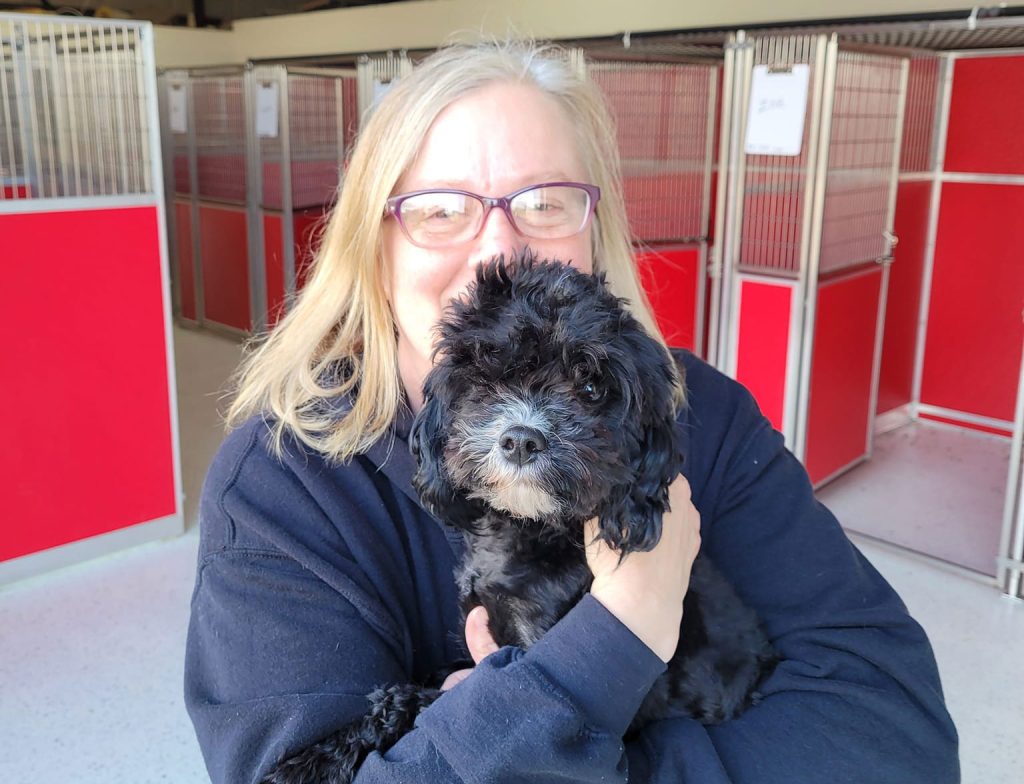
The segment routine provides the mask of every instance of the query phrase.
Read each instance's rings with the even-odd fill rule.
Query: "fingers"
[[[487,612],[481,605],[471,610],[466,619],[465,635],[468,649],[475,663],[479,664],[482,659],[499,649],[489,632]]]
[[[463,669],[451,673],[445,680],[441,687],[442,692],[449,690],[465,680],[473,671],[473,669]]]

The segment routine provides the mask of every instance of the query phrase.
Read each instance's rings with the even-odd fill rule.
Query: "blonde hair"
[[[272,428],[274,448],[280,456],[286,429],[302,442],[339,462],[349,460],[386,435],[404,401],[398,369],[396,331],[385,292],[382,250],[382,219],[387,198],[415,158],[433,122],[446,107],[473,90],[496,82],[511,81],[533,85],[560,102],[578,130],[578,145],[590,182],[600,187],[602,196],[592,231],[594,270],[605,272],[610,290],[626,300],[633,315],[664,345],[637,275],[626,219],[615,132],[600,90],[570,64],[567,52],[557,47],[519,40],[447,45],[421,62],[411,74],[398,80],[364,122],[337,200],[325,230],[311,276],[289,312],[269,335],[254,343],[235,376],[236,394],[227,416],[228,426],[236,426],[253,414],[263,414]],[[338,399],[350,401],[352,407],[339,417]],[[677,402],[683,403],[682,382],[677,385]],[[334,372],[343,362],[345,373]]]

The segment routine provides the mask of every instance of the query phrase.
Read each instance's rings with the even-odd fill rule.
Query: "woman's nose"
[[[526,245],[526,239],[519,235],[502,209],[497,207],[490,210],[475,242],[475,246],[469,260],[471,266],[488,261],[496,256],[504,254],[507,258],[514,255]]]

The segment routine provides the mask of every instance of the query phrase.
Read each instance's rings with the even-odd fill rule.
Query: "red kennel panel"
[[[796,286],[786,281],[761,280],[744,276],[738,282],[736,337],[737,348],[732,375],[750,390],[762,411],[776,430],[786,433],[793,404],[792,372],[799,364],[797,326],[793,321],[798,304],[795,300]]]
[[[703,300],[700,248],[691,246],[650,249],[638,256],[637,263],[643,285],[663,335],[670,346],[687,349],[699,353],[697,338],[704,314],[698,306]]]
[[[250,302],[247,218],[244,208],[204,203],[199,208],[200,253],[205,321],[248,332],[252,327]]]
[[[880,266],[866,271],[845,275],[823,282],[818,289],[818,317],[816,321],[812,359],[814,370],[810,386],[805,464],[813,484],[819,484],[866,456],[869,448],[869,435],[873,426],[872,387],[878,319],[878,304],[884,277]]]
[[[943,184],[931,288],[921,390],[921,404],[939,408],[1008,423],[1013,421],[1023,329],[1021,315],[1024,304],[1024,270],[1020,250],[1024,245],[1024,186],[949,182]]]
[[[1024,55],[1012,56],[958,58],[955,62],[944,168],[948,172],[961,172],[1003,174],[1024,174],[1024,145],[1021,138],[1024,125]]]
[[[5,265],[4,303],[0,310],[6,332],[24,337],[8,343],[0,355],[5,447],[0,452],[0,473],[13,479],[5,496],[6,527],[0,541],[0,562],[146,522],[177,515],[172,420],[168,388],[168,338],[165,327],[157,208],[140,208],[0,214],[0,229],[9,258],[24,262]]]
[[[894,251],[894,258],[889,281],[877,406],[876,413],[881,414],[910,403],[913,399],[915,359],[923,279],[927,252],[930,205],[932,185],[929,180],[903,181],[898,186],[894,231],[900,242]]]
[[[197,295],[193,254],[193,241],[191,221],[191,203],[176,199],[173,206],[175,214],[176,252],[176,270],[178,277],[182,318],[195,322],[198,318]]]

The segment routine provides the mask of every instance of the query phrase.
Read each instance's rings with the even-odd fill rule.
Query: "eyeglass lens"
[[[476,198],[466,194],[437,191],[410,196],[401,202],[400,215],[401,222],[410,239],[417,244],[429,247],[447,245],[470,240],[478,234],[484,221],[484,204]],[[510,201],[510,210],[513,224],[520,234],[537,239],[558,239],[571,236],[582,230],[590,213],[590,197],[586,190],[572,186],[542,186],[521,192]]]

